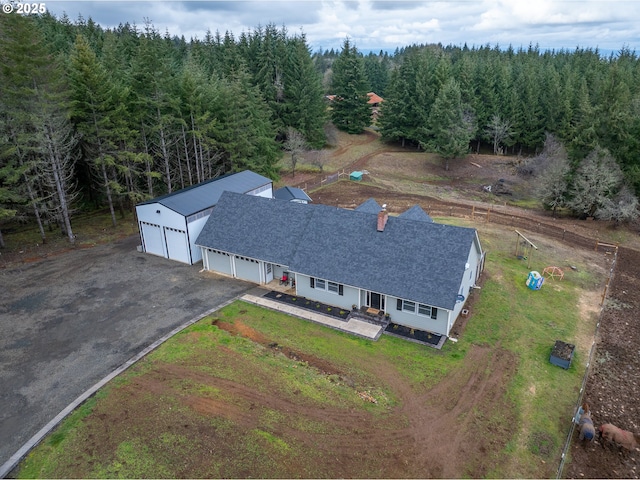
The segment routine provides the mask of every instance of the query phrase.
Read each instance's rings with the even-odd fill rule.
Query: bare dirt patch
[[[260,390],[215,374],[217,366],[214,360],[198,359],[199,370],[190,365],[158,364],[111,396],[88,418],[93,436],[78,456],[109,457],[125,439],[145,435],[151,437],[144,444],[152,445],[152,436],[187,435],[191,446],[187,457],[170,459],[178,463],[180,478],[224,477],[261,478],[441,478],[482,477],[490,472],[505,446],[503,440],[509,437],[507,421],[486,417],[486,412],[494,410],[511,411],[505,403],[505,390],[515,371],[514,355],[502,349],[472,346],[460,367],[446,380],[429,391],[410,385],[394,367],[380,358],[373,364],[359,366],[374,372],[399,401],[387,412],[374,414],[361,409],[356,410],[327,406],[321,408],[299,395],[289,395],[270,381],[262,382]],[[278,465],[249,462],[240,471],[231,461],[237,453],[233,448],[237,435],[254,429],[265,430],[310,454],[293,462],[286,455]],[[282,353],[295,360],[328,375],[340,375],[340,369],[329,362],[279,344],[235,319],[229,323],[217,320],[218,327],[233,334],[262,343],[276,355]],[[242,372],[249,364],[242,355],[225,355],[225,365]],[[203,395],[183,394],[185,383],[202,384]],[[284,418],[286,421],[265,423],[266,411],[273,418]],[[486,428],[505,429],[489,436],[483,434]],[[86,471],[79,469],[64,474],[84,476]],[[207,396],[206,391],[220,392],[216,397]],[[358,385],[353,385],[354,393],[360,393]]]
[[[637,352],[640,341],[640,329],[637,312],[640,307],[640,252],[625,248],[620,248],[615,272],[601,320],[595,352],[585,390],[584,398],[590,405],[594,425],[612,423],[626,430],[640,432],[640,408],[637,403],[640,396],[640,357]],[[564,472],[565,478],[637,478],[640,474],[640,451],[627,452],[605,444],[599,439],[593,443],[580,444],[575,433],[570,451],[571,460]]]

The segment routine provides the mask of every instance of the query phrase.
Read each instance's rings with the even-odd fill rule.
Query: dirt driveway
[[[156,340],[176,327],[251,288],[251,284],[199,272],[200,266],[188,266],[135,251],[140,238],[134,236],[117,242],[88,249],[81,249],[41,261],[0,270],[0,385],[0,465],[4,463],[29,439],[83,392]]]

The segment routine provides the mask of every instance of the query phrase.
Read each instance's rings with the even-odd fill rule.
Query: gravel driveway
[[[121,241],[88,249],[80,249],[38,262],[0,271],[0,466],[4,463],[28,440],[82,393],[152,343],[178,326],[254,287],[247,283],[200,273],[201,265],[189,266],[136,251],[139,237],[133,236]]]

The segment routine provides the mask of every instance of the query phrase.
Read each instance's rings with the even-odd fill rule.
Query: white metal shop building
[[[269,198],[273,198],[273,185],[270,179],[249,170],[222,176],[141,203],[136,206],[136,212],[141,240],[142,251],[187,264],[193,264],[202,260],[202,251],[194,243],[223,192],[227,191]]]

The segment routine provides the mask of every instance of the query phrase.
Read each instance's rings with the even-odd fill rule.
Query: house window
[[[437,319],[437,308],[422,304],[418,304],[418,315],[421,315],[429,317],[433,319]]]
[[[310,277],[310,287],[317,289],[326,290],[333,293],[337,293],[338,295],[343,296],[344,294],[344,285],[340,284],[312,277]]]
[[[415,309],[416,305],[415,302],[412,302],[407,300],[403,300],[402,303],[402,311],[403,311],[411,313],[415,313]]]
[[[417,314],[422,316],[426,316],[436,320],[437,317],[437,308],[433,307],[423,304],[417,304]],[[416,314],[416,303],[408,300],[397,299],[397,310],[409,313]]]

